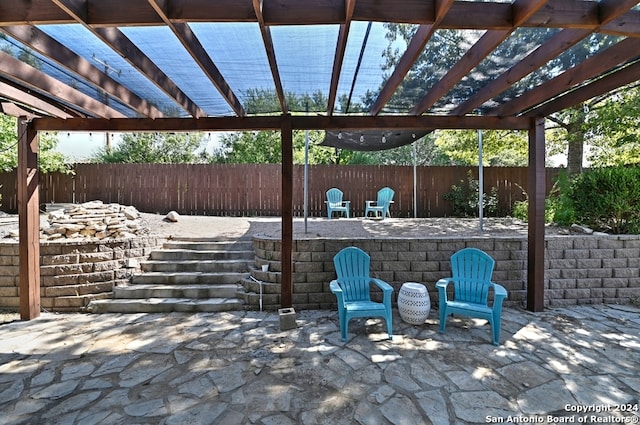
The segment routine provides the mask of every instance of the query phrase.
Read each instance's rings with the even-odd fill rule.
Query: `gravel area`
[[[332,219],[313,217],[306,220],[303,218],[294,218],[293,228],[294,238],[301,239],[318,237],[337,238],[362,238],[407,237],[416,238],[433,236],[448,237],[459,235],[489,236],[526,235],[528,227],[526,223],[513,218],[484,218],[482,231],[478,219],[446,218],[388,218],[384,220],[359,218],[336,218]],[[166,237],[250,237],[257,235],[277,238],[281,237],[281,219],[277,217],[220,217],[198,216],[180,216],[178,222],[168,222],[163,215],[143,214],[143,223],[149,227],[151,233],[162,235]],[[566,233],[566,229],[550,226],[546,229],[548,234]]]
[[[311,217],[306,220],[296,217],[293,223],[294,238],[301,239],[318,237],[339,238],[361,238],[408,237],[415,238],[435,236],[440,237],[451,237],[459,235],[470,236],[492,236],[527,235],[527,223],[511,218],[485,218],[481,230],[478,218],[388,218],[384,220],[359,217],[350,219],[342,218]],[[234,238],[240,237],[249,238],[258,235],[277,238],[281,238],[281,217],[229,217],[180,215],[177,222],[169,222],[163,214],[141,213],[141,221],[151,234],[169,238],[188,237],[213,238],[217,237]],[[4,213],[0,215],[0,238],[16,239],[18,230],[18,216]],[[555,226],[547,226],[545,234],[568,234],[568,229]],[[41,216],[41,223],[46,224],[46,213]]]

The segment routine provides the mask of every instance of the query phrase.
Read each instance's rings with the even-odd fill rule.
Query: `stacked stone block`
[[[80,312],[91,300],[112,297],[113,286],[126,283],[131,275],[137,269],[129,267],[129,259],[142,260],[146,259],[154,249],[160,246],[164,240],[156,237],[138,237],[129,239],[120,240],[48,242],[42,242],[40,246],[41,306],[48,311],[63,312]],[[19,309],[19,243],[1,241],[0,246],[0,308]]]
[[[458,250],[467,247],[476,247],[488,253],[497,261],[492,280],[503,285],[510,292],[505,306],[525,306],[527,297],[527,237],[483,237],[464,238],[394,239],[303,239],[293,241],[293,307],[299,310],[336,308],[335,297],[329,290],[329,282],[336,277],[332,257],[341,249],[348,246],[358,246],[371,256],[371,275],[387,281],[394,287],[396,297],[403,282],[423,282],[427,287],[432,301],[437,307],[437,292],[434,284],[441,278],[451,276],[449,257]],[[545,242],[545,306],[552,307],[580,304],[607,303],[640,304],[640,235],[601,235],[586,235],[548,236]],[[263,304],[265,309],[274,310],[280,307],[280,240],[259,237],[253,239],[257,264],[270,264],[269,272],[260,272],[259,267],[252,273],[263,283]],[[258,285],[244,282],[248,294],[258,293]],[[247,301],[253,306],[257,305],[257,299],[250,294]],[[379,295],[372,293],[374,299]]]

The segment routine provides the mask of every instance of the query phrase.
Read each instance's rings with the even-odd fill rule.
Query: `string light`
[[[364,136],[362,133],[360,136],[360,139],[359,139],[362,144],[364,141]]]
[[[338,139],[341,140],[342,140],[343,136],[341,131],[340,130],[337,136]]]
[[[384,134],[382,137],[382,143],[385,144],[387,140],[386,141],[386,137]]]

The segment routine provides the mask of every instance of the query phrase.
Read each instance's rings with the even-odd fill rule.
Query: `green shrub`
[[[471,172],[469,170],[466,185],[464,180],[460,180],[460,185],[452,185],[451,190],[443,195],[443,199],[452,202],[453,212],[453,216],[460,217],[477,217],[479,206],[479,181],[474,179]],[[484,215],[496,215],[498,207],[498,201],[497,188],[492,187],[489,194],[483,192],[483,211]]]
[[[590,227],[596,230],[617,234],[637,234],[640,230],[640,168],[634,167],[609,167],[589,170],[576,177],[572,183],[568,196],[572,202],[576,219],[579,223]]]
[[[569,190],[570,184],[570,180],[566,172],[561,172],[545,200],[545,223],[555,223],[561,225],[571,225],[574,221],[574,213],[572,203],[566,194]],[[520,186],[518,185],[525,197],[524,200],[514,202],[512,212],[512,216],[524,221],[528,221],[528,208],[529,200],[527,192]]]

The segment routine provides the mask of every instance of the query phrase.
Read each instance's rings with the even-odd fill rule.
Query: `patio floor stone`
[[[0,408],[3,424],[358,424],[465,424],[510,422],[547,423],[638,423],[640,404],[640,308],[630,305],[588,305],[549,309],[539,314],[508,307],[503,314],[501,346],[492,346],[489,327],[484,321],[455,317],[449,321],[445,335],[438,333],[437,310],[433,310],[423,326],[404,323],[394,308],[394,339],[386,340],[383,319],[355,319],[350,322],[348,341],[341,342],[336,311],[296,311],[296,329],[281,331],[277,312],[172,313],[168,314],[46,314],[29,322],[17,321],[0,325]]]

